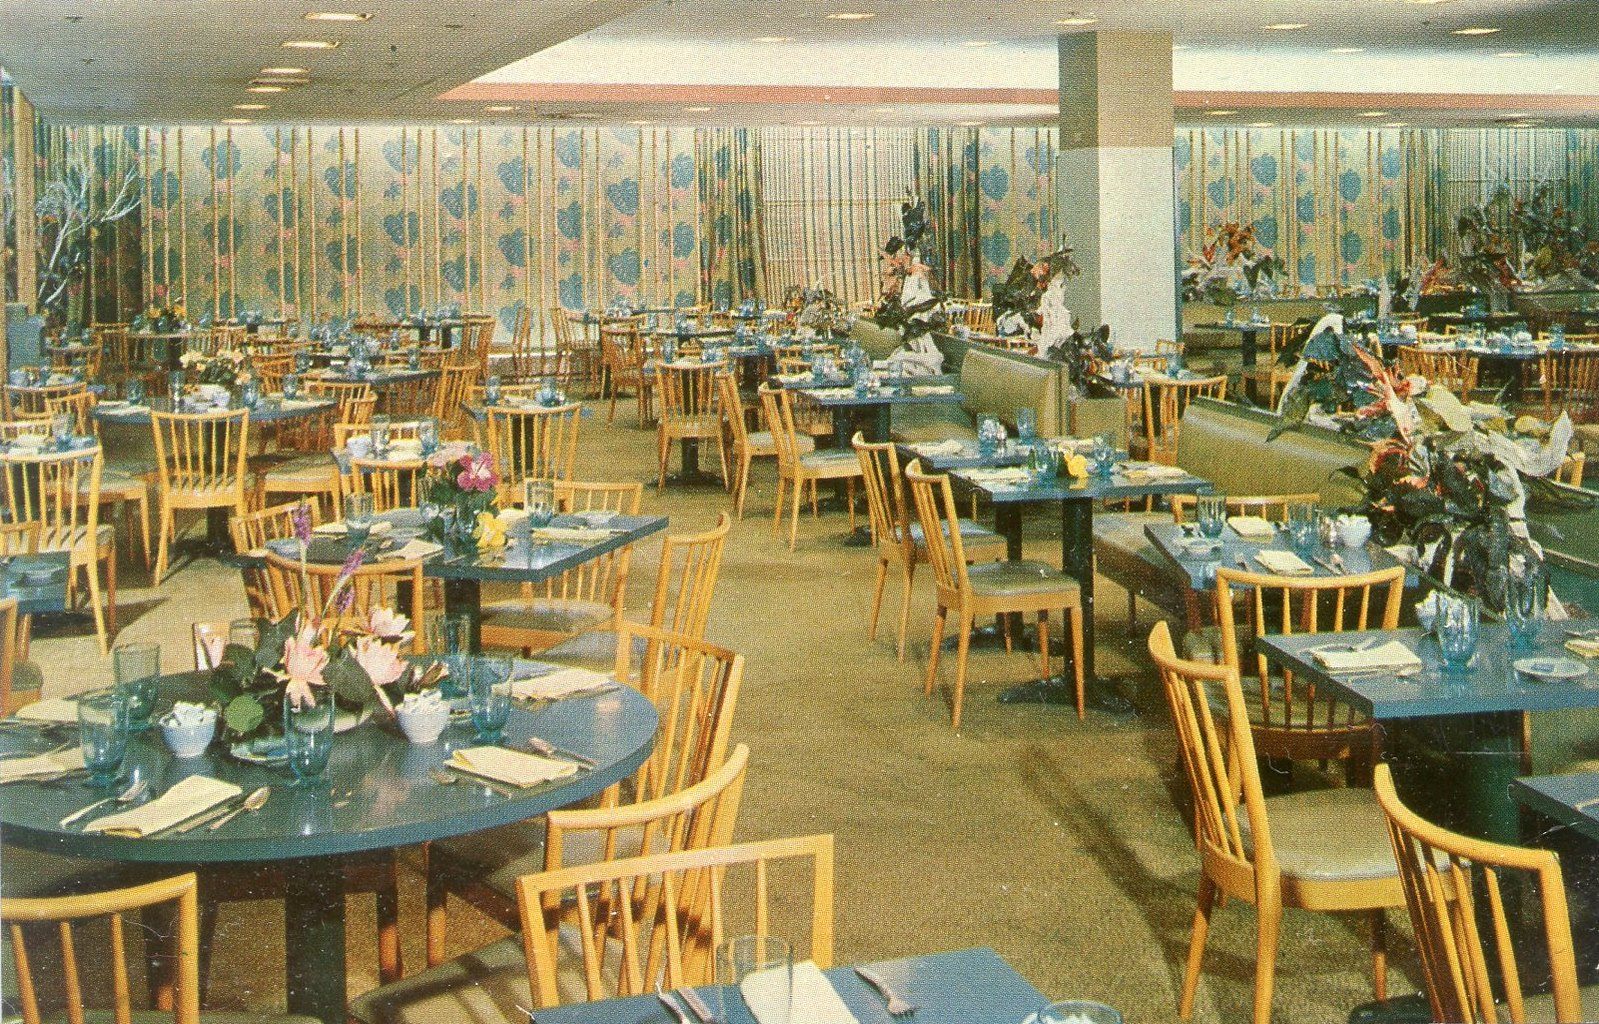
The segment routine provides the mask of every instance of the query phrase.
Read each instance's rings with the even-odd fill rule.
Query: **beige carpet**
[[[837,958],[844,963],[979,945],[993,947],[1047,995],[1096,998],[1122,1008],[1129,1022],[1172,1020],[1198,875],[1192,841],[1174,803],[1174,746],[1164,715],[1156,705],[1127,717],[997,705],[996,690],[1036,674],[1036,654],[974,651],[963,731],[952,732],[944,696],[923,697],[921,684],[932,612],[930,581],[919,579],[906,664],[896,662],[892,640],[898,597],[892,577],[878,642],[865,640],[875,555],[842,545],[843,514],[802,519],[797,553],[771,537],[773,471],[769,462],[755,467],[746,519],[731,534],[709,636],[744,653],[749,661],[734,736],[754,749],[739,831],[745,839],[828,831],[838,836]],[[1284,922],[1275,1007],[1278,1021],[1335,1022],[1372,995],[1363,924],[1290,910]],[[123,639],[160,640],[169,670],[187,666],[188,623],[196,619],[226,620],[245,611],[238,577],[211,561],[181,565],[160,591],[149,590],[143,569],[124,570]],[[647,479],[646,507],[667,512],[679,531],[708,527],[728,500],[719,488],[654,491],[654,435],[636,430],[630,408],[607,428],[602,407],[583,423],[579,475],[594,480]],[[275,904],[225,906],[215,953],[211,1004],[218,1008],[281,1007],[281,917]],[[1244,1020],[1250,1009],[1255,937],[1251,908],[1233,902],[1217,913],[1194,1017],[1199,1021]],[[35,643],[52,693],[67,693],[108,681],[109,667],[83,629],[73,625]],[[1141,640],[1125,633],[1122,591],[1101,580],[1099,669],[1105,675],[1142,673]],[[350,993],[376,984],[371,898],[350,899]],[[421,880],[411,871],[404,890],[405,952],[409,965],[421,964]],[[499,936],[497,929],[462,907],[451,919],[451,945],[457,953]],[[1058,523],[1042,516],[1028,522],[1029,556],[1059,560]],[[630,605],[648,602],[659,545],[646,544],[634,561]],[[1416,975],[1408,943],[1396,939],[1393,992],[1413,991]],[[954,679],[952,655],[941,670],[946,686]]]

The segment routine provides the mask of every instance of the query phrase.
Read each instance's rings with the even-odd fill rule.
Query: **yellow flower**
[[[1081,480],[1087,478],[1087,459],[1081,455],[1072,455],[1066,461],[1067,473],[1074,479]]]
[[[186,319],[186,306],[181,303],[172,306],[172,315],[177,319],[181,320]]]
[[[507,543],[506,526],[494,513],[485,511],[478,513],[477,519],[479,548],[494,550],[504,547]]]

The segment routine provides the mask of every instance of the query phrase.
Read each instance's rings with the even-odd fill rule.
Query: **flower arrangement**
[[[147,329],[157,333],[169,333],[177,330],[187,320],[187,311],[184,303],[178,302],[165,305],[154,303],[143,313],[134,318],[133,325],[135,329]]]
[[[211,354],[184,352],[180,357],[180,365],[200,383],[231,387],[247,376],[245,355],[237,350],[227,349]]]
[[[1183,297],[1185,301],[1208,301],[1224,306],[1234,305],[1241,294],[1259,296],[1263,290],[1269,294],[1285,268],[1281,260],[1258,243],[1253,226],[1244,227],[1233,221],[1219,226],[1197,253],[1189,258],[1182,277]]]
[[[427,516],[427,531],[434,540],[456,547],[475,546],[484,538],[483,517],[492,519],[500,479],[492,455],[466,443],[452,442],[442,446],[427,459],[428,471],[421,488],[424,504],[435,506],[437,513]]]

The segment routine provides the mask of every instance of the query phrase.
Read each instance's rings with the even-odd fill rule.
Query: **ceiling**
[[[1549,125],[1599,125],[1599,0],[1209,0],[1203,3],[1148,0],[927,0],[914,6],[887,0],[795,0],[779,5],[737,0],[476,0],[303,0],[190,0],[154,8],[145,0],[0,0],[0,62],[44,112],[57,120],[210,123],[231,115],[294,123],[474,119],[487,123],[571,119],[669,124],[1046,124],[1055,120],[1056,33],[1107,29],[1168,31],[1173,37],[1174,102],[1179,123],[1385,124],[1359,115],[1377,108],[1410,126],[1489,125],[1527,117]],[[311,82],[271,96],[248,95],[244,88],[262,67],[305,66]],[[370,21],[354,25],[305,21],[304,12],[320,5],[374,13]],[[290,50],[278,44],[294,37],[340,40],[333,51]],[[242,114],[230,108],[240,102],[266,102],[269,110]],[[1491,36],[1454,35],[1472,27],[1498,28]],[[1094,18],[1092,27],[1057,25],[1071,18]],[[1307,26],[1290,32],[1265,28],[1283,21]],[[851,20],[828,19],[838,13],[873,16]],[[1239,111],[1218,119],[1210,109]]]

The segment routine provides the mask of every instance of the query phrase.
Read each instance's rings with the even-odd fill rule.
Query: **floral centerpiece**
[[[236,350],[227,349],[211,354],[184,352],[180,357],[180,365],[199,383],[231,388],[247,375],[245,354]]]
[[[426,520],[426,529],[431,538],[456,550],[477,547],[489,528],[486,522],[495,520],[494,509],[500,479],[492,455],[466,443],[453,441],[442,446],[427,459],[428,471],[421,488],[424,506],[432,506]]]
[[[154,333],[171,333],[179,330],[188,317],[185,304],[179,302],[165,305],[154,303],[143,313],[134,318],[132,325],[135,329],[146,329]]]

